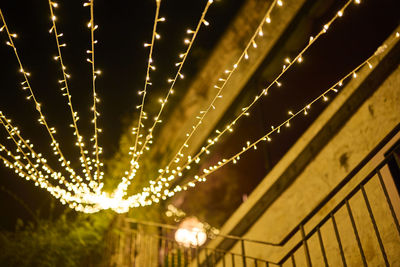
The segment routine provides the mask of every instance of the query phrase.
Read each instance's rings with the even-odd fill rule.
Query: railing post
[[[241,240],[241,249],[242,253],[243,267],[246,267],[247,266],[246,261],[245,246],[244,240],[242,238]]]
[[[198,231],[196,234],[196,256],[197,266],[200,267],[200,262],[199,253],[200,251],[199,246]]]
[[[332,222],[334,230],[334,231],[339,248],[340,253],[343,265],[344,266],[346,267],[347,265],[345,258],[342,244],[339,233],[335,218],[333,213],[330,213],[330,215]]]
[[[360,238],[358,232],[355,222],[350,205],[348,200],[346,197],[345,202],[349,217],[350,218],[354,234],[356,238],[357,243],[359,250],[363,263],[364,266],[368,266],[362,246]]]
[[[361,185],[361,189],[364,200],[368,210],[369,216],[373,225],[373,226],[378,242],[382,255],[383,258],[386,266],[389,266],[388,258],[387,257],[383,244],[378,228],[372,211],[367,195],[363,185]]]
[[[305,235],[304,228],[304,227],[301,223],[300,227],[302,238],[302,240],[305,252],[306,258],[306,262],[308,267],[309,267],[313,266],[311,265],[311,261],[310,257],[309,250],[307,242]]]
[[[382,176],[380,170],[377,171],[377,172],[382,189],[385,195],[386,200],[389,206],[390,211],[395,223],[397,229],[399,234],[400,234],[400,225],[395,213],[394,209],[392,204],[385,184]],[[400,168],[400,163],[399,166],[398,164],[399,168]]]
[[[321,253],[322,253],[325,265],[325,267],[329,267],[325,250],[324,245],[322,238],[321,232],[319,227],[317,227],[317,231],[319,243],[320,245]]]

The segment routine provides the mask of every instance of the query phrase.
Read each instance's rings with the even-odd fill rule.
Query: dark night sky
[[[362,5],[350,8],[342,19],[331,28],[328,34],[305,55],[305,62],[286,75],[283,90],[278,91],[262,102],[251,119],[241,123],[237,132],[240,138],[229,138],[215,155],[236,151],[249,138],[260,136],[264,130],[286,118],[288,109],[295,109],[313,97],[372,53],[399,23],[399,0],[364,0]],[[96,64],[104,73],[97,81],[97,89],[101,99],[100,110],[102,114],[100,125],[105,130],[100,140],[104,148],[106,157],[111,157],[117,148],[119,138],[127,122],[132,118],[139,99],[136,92],[142,88],[144,82],[147,53],[142,44],[150,40],[155,5],[153,0],[137,1],[114,1],[96,0],[95,5],[95,20],[99,27],[96,36],[99,42],[96,48]],[[10,28],[19,35],[16,44],[26,69],[32,73],[31,82],[49,122],[58,129],[58,139],[69,158],[77,158],[77,151],[73,147],[72,131],[69,127],[70,117],[65,100],[61,95],[57,81],[61,76],[58,63],[51,59],[56,53],[55,38],[47,32],[51,25],[47,1],[25,1],[3,0],[0,5]],[[62,38],[68,45],[63,51],[63,57],[72,77],[69,83],[75,107],[81,118],[80,128],[87,141],[93,130],[89,127],[91,97],[90,64],[86,62],[86,51],[89,47],[90,36],[86,24],[89,20],[89,9],[82,6],[83,1],[64,0],[56,10],[58,29],[65,34]],[[166,78],[174,73],[177,55],[185,49],[183,41],[186,29],[195,27],[206,1],[163,0],[160,14],[168,20],[161,24],[158,31],[162,38],[157,42],[153,57],[158,70],[152,74],[153,86],[147,99],[155,101],[166,92]],[[17,86],[21,80],[12,50],[4,45],[0,45],[0,109],[8,115],[22,131],[24,137],[31,138],[40,152],[47,153],[49,140],[43,128],[38,127],[37,116],[31,103],[24,99],[25,93]],[[243,2],[238,0],[221,0],[211,7],[207,19],[212,25],[201,31],[184,71],[189,80],[196,72],[229,22]],[[318,114],[315,108],[312,116],[283,135],[271,147],[249,155],[241,164],[226,172],[246,173],[253,162],[260,168],[251,168],[254,181],[245,184],[243,193],[249,193],[265,174],[267,170],[263,165],[261,153],[275,163]],[[0,166],[0,183],[20,197],[34,210],[41,209],[45,214],[50,198],[46,192],[37,189],[31,184],[22,180]],[[5,193],[0,191],[0,213],[9,215],[9,219],[0,219],[0,227],[11,229],[16,217],[30,218],[23,208]],[[339,1],[315,23],[312,32],[317,32],[323,24],[344,1]],[[246,136],[248,127],[255,127],[259,129]],[[1,33],[0,39],[3,44],[7,37]],[[254,86],[255,93],[261,87]],[[181,83],[187,86],[187,80]],[[178,91],[178,97],[184,93]],[[295,56],[297,50],[291,52]]]
[[[105,156],[110,157],[117,149],[120,136],[128,121],[138,115],[135,108],[139,101],[137,91],[143,87],[148,51],[142,44],[150,41],[155,9],[155,1],[105,1],[97,0],[95,4],[95,20],[99,27],[96,33],[96,38],[99,42],[96,48],[96,66],[104,72],[97,80],[97,91],[101,99],[100,110],[102,114],[99,123],[104,132],[100,141],[104,148]],[[52,59],[56,52],[54,36],[48,33],[51,24],[47,0],[37,1],[24,1],[4,0],[0,5],[10,30],[18,34],[15,44],[26,70],[31,72],[31,83],[37,97],[43,105],[43,110],[50,125],[56,126],[58,139],[69,160],[79,157],[77,151],[73,146],[72,129],[68,127],[71,121],[65,98],[61,97],[60,87],[57,81],[61,78],[59,63]],[[80,116],[80,130],[87,141],[92,134],[90,106],[91,102],[91,66],[86,61],[86,50],[90,48],[90,33],[86,25],[89,20],[89,9],[82,6],[83,1],[58,1],[59,7],[55,9],[58,30],[65,35],[61,38],[68,46],[62,50],[64,62],[71,76],[69,83],[74,106]],[[178,55],[186,49],[183,42],[188,28],[194,29],[200,17],[206,1],[165,0],[161,3],[160,17],[166,17],[166,22],[160,23],[158,28],[161,38],[156,44],[153,58],[158,71],[152,72],[153,85],[149,90],[147,104],[166,94],[167,78],[175,73]],[[25,93],[17,86],[21,80],[16,60],[10,48],[2,44],[0,49],[0,108],[22,131],[23,137],[33,140],[36,149],[49,155],[49,139],[46,132],[37,122],[37,115],[31,102],[25,100]],[[217,1],[210,9],[206,18],[212,26],[202,28],[184,71],[185,76],[189,78],[194,74],[241,5],[243,1]],[[23,181],[12,172],[2,166],[0,170],[0,184],[17,195],[34,210],[40,209],[46,214],[51,198],[44,190],[36,189],[31,183]],[[0,190],[0,214],[9,214],[8,219],[0,219],[0,227],[12,229],[16,217],[31,219],[22,207],[6,193]],[[1,44],[5,43],[7,36],[0,34]],[[2,143],[5,138],[3,128],[0,133]],[[180,85],[186,84],[188,79],[184,79]],[[177,92],[177,98],[185,92]]]

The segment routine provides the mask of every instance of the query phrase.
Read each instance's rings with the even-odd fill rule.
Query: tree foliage
[[[32,223],[24,224],[22,220],[18,220],[15,232],[0,232],[0,266],[16,266],[20,267],[31,266],[39,266],[43,267],[52,266],[96,266],[102,258],[104,247],[103,237],[111,218],[110,214],[106,212],[89,215],[80,214],[72,219],[68,218],[65,214],[56,220],[52,221],[41,219],[36,223]]]

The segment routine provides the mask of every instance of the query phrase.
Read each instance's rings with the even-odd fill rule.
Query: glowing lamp
[[[204,230],[203,223],[199,222],[197,218],[193,217],[192,218],[188,218],[183,221],[180,225],[178,229],[175,233],[175,240],[179,243],[186,247],[195,246],[199,246],[203,245],[206,241],[207,240],[207,236]]]

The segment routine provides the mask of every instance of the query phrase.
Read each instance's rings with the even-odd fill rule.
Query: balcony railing
[[[366,208],[362,218],[369,221],[372,226],[373,235],[378,248],[374,253],[379,255],[379,261],[381,265],[390,266],[394,259],[400,262],[400,254],[397,252],[397,259],[390,258],[388,254],[389,244],[385,244],[382,234],[387,234],[388,228],[382,229],[377,222],[377,217],[371,205],[371,200],[366,187],[373,182],[380,187],[383,193],[380,200],[389,212],[391,233],[395,233],[400,241],[399,211],[395,209],[393,202],[393,191],[398,195],[399,189],[388,191],[386,179],[382,173],[384,168],[386,173],[389,168],[392,178],[397,179],[394,184],[400,180],[398,176],[400,168],[399,156],[400,146],[400,138],[384,156],[384,159],[377,163],[362,179],[358,179],[354,185],[350,184],[356,176],[360,174],[371,161],[400,131],[400,124],[352,170],[311,212],[278,243],[273,243],[227,235],[217,235],[218,238],[230,239],[235,241],[237,249],[228,251],[210,247],[207,243],[200,247],[186,247],[175,241],[174,236],[177,227],[158,223],[137,221],[132,219],[124,219],[124,228],[110,236],[108,240],[109,266],[212,266],[313,266],[332,266],[337,264],[329,261],[328,252],[332,254],[332,247],[335,246],[336,256],[343,266],[354,265],[353,261],[348,261],[349,255],[345,252],[343,240],[349,233],[343,233],[338,225],[338,213],[340,212],[340,220],[349,222],[356,249],[350,249],[351,256],[360,258],[361,266],[371,265],[365,251],[366,245],[360,235],[360,227],[357,223],[355,213],[361,204],[354,206],[350,203],[357,197]],[[285,252],[277,262],[263,258],[252,257],[247,250],[254,244],[267,248],[272,246],[285,248]],[[349,185],[353,186],[333,207],[325,211],[328,203]],[[308,224],[317,214],[321,214],[322,209],[324,213],[321,219],[310,228]],[[330,228],[332,238],[327,243],[322,229]],[[311,255],[316,249],[321,256],[317,261]],[[312,238],[313,246],[309,246]],[[303,258],[298,257],[300,251]],[[290,242],[291,246],[287,248]]]

